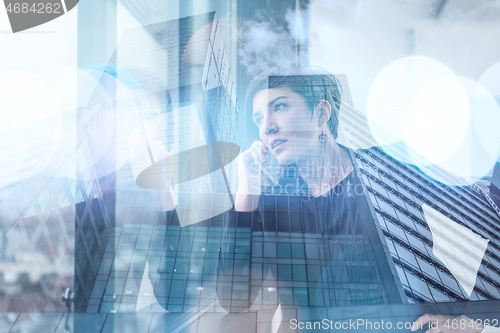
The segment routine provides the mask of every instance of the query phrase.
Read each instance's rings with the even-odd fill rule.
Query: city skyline
[[[446,315],[453,323],[463,314],[475,320],[498,320],[500,291],[500,162],[484,176],[500,152],[494,125],[500,116],[496,46],[488,46],[495,23],[457,14],[469,8],[460,2],[431,0],[425,5],[388,6],[387,14],[364,0],[355,4],[291,1],[281,4],[230,2],[121,1],[109,3],[90,0],[43,27],[58,30],[53,34],[38,30],[14,36],[31,42],[36,35],[50,47],[62,35],[69,39],[51,53],[60,65],[75,62],[73,67],[55,68],[40,47],[38,64],[26,63],[26,75],[19,72],[25,48],[7,40],[7,51],[0,57],[18,72],[0,70],[0,106],[10,111],[0,124],[0,325],[9,331],[196,332],[218,331],[293,332],[292,323],[341,323],[352,321],[375,322],[391,322],[393,331],[427,313]],[[257,89],[282,89],[288,97],[281,106],[245,93],[255,73],[277,65],[300,75],[271,75]],[[257,167],[260,191],[251,200],[256,209],[240,209],[236,197],[245,191],[245,162]],[[481,52],[491,50],[490,56],[478,56],[484,63],[463,65],[473,52],[456,46],[453,21],[463,23],[462,37]],[[282,138],[272,147],[276,160],[252,154],[253,162],[243,161],[252,142]],[[250,121],[253,107],[266,106],[267,128]],[[464,169],[429,158],[441,149],[443,160],[463,162]],[[279,165],[277,148],[298,162]],[[486,32],[484,42],[470,39],[475,31]],[[332,187],[326,192],[319,192],[314,180]],[[473,12],[485,16],[484,3]],[[443,46],[455,50],[454,56],[442,51]],[[500,12],[489,7],[490,19]],[[341,103],[336,103],[336,90],[341,91]],[[437,151],[426,150],[434,140]],[[388,21],[377,23],[376,14]],[[483,162],[476,170],[474,160]]]

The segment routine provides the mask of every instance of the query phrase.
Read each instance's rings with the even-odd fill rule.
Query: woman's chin
[[[285,166],[289,165],[296,164],[296,158],[289,156],[276,156],[276,159],[280,165]]]

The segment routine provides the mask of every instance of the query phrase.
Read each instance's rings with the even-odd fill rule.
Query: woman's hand
[[[426,332],[427,333],[478,333],[482,332],[484,328],[483,325],[464,315],[459,317],[455,317],[447,315],[443,315],[425,314],[417,319],[413,324],[411,331],[416,331],[421,328],[428,323],[430,327]]]
[[[268,150],[261,141],[254,141],[250,148],[239,155],[237,159],[238,167],[239,184],[235,200],[235,211],[252,211],[257,208],[257,204],[261,194],[262,187],[266,188],[271,186],[272,184],[271,180],[261,171],[262,164],[267,162],[265,156],[268,152]]]

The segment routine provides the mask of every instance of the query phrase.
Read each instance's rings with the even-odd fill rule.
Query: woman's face
[[[303,96],[286,88],[260,90],[253,99],[253,120],[259,128],[260,137],[262,142],[281,165],[288,165],[293,163],[300,164],[304,164],[309,160],[321,153],[321,144],[318,140],[318,136],[322,133],[322,129],[319,125],[319,117],[318,112],[312,113]]]

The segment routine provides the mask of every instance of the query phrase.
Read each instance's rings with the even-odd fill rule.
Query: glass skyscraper
[[[354,197],[356,213],[350,216],[349,224],[335,230],[334,236],[325,232],[314,210],[307,207],[308,192],[300,193],[300,186],[283,189],[289,184],[300,184],[297,174],[291,167],[281,181],[283,186],[269,188],[262,199],[262,206],[255,212],[245,213],[230,211],[187,227],[182,227],[177,212],[153,212],[155,201],[153,193],[135,191],[133,195],[123,192],[124,206],[130,206],[128,214],[139,210],[138,223],[127,223],[116,229],[116,249],[109,248],[110,259],[104,269],[110,277],[105,284],[104,276],[99,286],[102,297],[99,312],[163,311],[174,312],[235,312],[274,309],[279,306],[326,308],[333,307],[386,304],[425,303],[497,299],[494,238],[489,244],[478,274],[480,282],[469,297],[453,273],[433,254],[431,233],[421,206],[425,204],[455,221],[457,217],[450,212],[462,211],[462,217],[467,216],[467,226],[484,237],[492,238],[484,230],[493,230],[498,217],[493,207],[478,187],[452,187],[438,183],[413,166],[399,162],[379,148],[351,150],[357,176],[353,181],[349,196]],[[365,119],[344,101],[341,107],[345,144],[351,147],[369,147],[369,134],[363,126]],[[473,216],[491,219],[481,230]],[[347,79],[340,75],[344,94],[348,95]],[[392,149],[405,153],[405,147],[394,145]],[[473,214],[470,206],[480,210]],[[451,206],[459,201],[466,204]]]
[[[363,116],[353,108],[346,75],[337,75],[342,88],[339,142],[351,158],[354,170],[328,194],[314,200],[295,166],[289,166],[274,186],[264,189],[255,212],[234,212],[235,168],[232,146],[211,146],[212,142],[235,144],[238,103],[215,12],[145,26],[125,32],[107,66],[100,68],[98,85],[85,107],[74,112],[78,131],[75,152],[60,157],[60,167],[69,164],[76,169],[74,178],[42,174],[2,189],[1,312],[63,312],[67,310],[60,294],[69,287],[73,291],[71,311],[88,314],[103,332],[119,331],[124,325],[151,331],[220,330],[222,318],[233,325],[244,324],[240,331],[267,332],[278,308],[281,312],[282,330],[287,331],[289,318],[312,320],[339,317],[343,309],[381,313],[384,308],[416,309],[411,304],[499,300],[500,296],[500,219],[497,205],[477,186],[450,186],[439,183],[414,166],[390,157],[407,154],[405,146],[375,147]],[[457,241],[466,232],[462,228],[488,241],[472,287],[466,282],[473,272],[478,245],[472,235],[469,243]],[[434,231],[431,218],[436,217],[458,227]],[[170,177],[168,163],[177,163],[176,175],[183,175],[182,170],[195,170],[185,179]],[[65,316],[55,315],[47,320],[61,331]],[[184,154],[200,147],[207,147],[208,158]],[[322,76],[309,76],[309,86],[321,86]],[[459,272],[443,258],[450,258],[463,270]],[[210,170],[208,174],[197,174],[198,170]],[[219,159],[229,162],[221,166]]]
[[[500,219],[497,207],[478,186],[449,186],[433,180],[416,167],[409,164],[402,163],[387,154],[385,150],[380,148],[360,149],[355,152],[357,165],[367,188],[375,220],[381,228],[389,253],[396,268],[408,302],[446,302],[462,300],[490,300],[499,298],[500,279],[498,265],[500,264],[498,236],[498,223]],[[489,240],[488,247],[479,267],[478,278],[471,296],[464,294],[463,287],[433,253],[433,236],[429,228],[427,219],[422,210],[424,203],[436,211],[477,234]],[[345,119],[349,121],[345,126],[355,146],[366,146],[365,137],[369,137],[369,133],[363,131],[362,127],[356,126],[357,122],[363,123],[363,118],[353,109],[347,106],[341,111],[348,115]],[[399,152],[403,157],[406,149],[403,145],[395,144],[389,150]],[[455,244],[466,252],[473,253],[473,246],[462,244]],[[467,260],[460,264],[468,267]]]
[[[132,162],[124,164],[117,172],[116,228],[107,249],[87,312],[196,312],[215,305],[217,286],[228,284],[231,289],[233,279],[217,278],[220,255],[232,263],[249,262],[249,229],[226,228],[228,218],[219,214],[230,208],[231,178],[235,170],[235,164],[223,166],[224,172],[212,168],[217,165],[216,158],[227,155],[226,146],[211,146],[213,142],[231,143],[235,141],[237,104],[235,91],[219,30],[219,23],[212,13],[155,24],[125,32],[109,64],[127,73],[121,76],[125,82],[129,74],[136,78],[152,103],[156,103],[156,110],[148,109],[142,114],[143,128],[136,131],[138,139],[128,141]],[[189,168],[189,164],[211,164],[213,174],[183,183],[168,186],[169,178],[148,170],[157,161],[211,144],[210,159],[178,160],[179,168]],[[148,152],[145,164],[141,159],[141,152]],[[248,291],[248,276],[240,276],[246,284]],[[239,247],[237,254],[230,245]]]
[[[2,188],[1,207],[0,213],[2,229],[1,240],[1,261],[2,287],[0,308],[2,312],[67,312],[66,306],[61,300],[62,293],[69,288],[74,295],[75,309],[84,308],[94,285],[111,229],[114,225],[114,200],[115,194],[114,175],[109,174],[97,179],[92,176],[100,166],[87,154],[96,147],[82,135],[79,141],[75,140],[71,153],[61,149],[54,157],[53,163],[47,166],[40,172],[22,180],[13,181]],[[76,125],[63,129],[53,137],[66,135],[75,128],[84,128],[86,119],[77,119],[76,112],[70,112],[64,115],[66,121],[75,121]],[[39,138],[39,154],[47,154],[47,138]],[[16,156],[21,157],[24,142],[13,142],[18,152]],[[41,126],[50,126],[54,119],[49,119]],[[68,176],[63,176],[60,170],[65,170]]]

